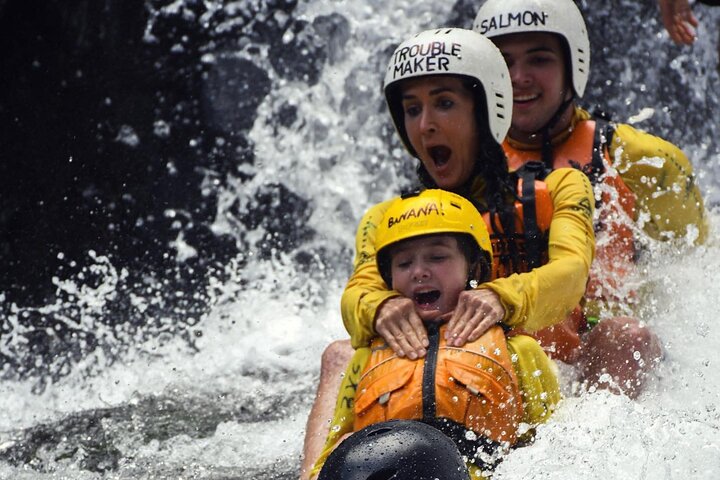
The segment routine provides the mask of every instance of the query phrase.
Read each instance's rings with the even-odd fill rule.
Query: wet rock
[[[344,48],[350,37],[350,25],[347,19],[339,13],[334,13],[329,15],[323,15],[316,17],[313,21],[313,27],[320,38],[322,38],[326,44],[328,59],[331,65],[341,60],[344,52]]]
[[[275,39],[269,50],[269,60],[273,67],[280,76],[289,80],[306,82],[311,86],[318,82],[319,76],[328,54],[325,48],[325,44],[315,31],[311,23],[300,20],[293,20],[280,38]]]
[[[213,436],[219,424],[229,422],[258,424],[283,419],[288,411],[298,407],[298,402],[308,404],[314,395],[310,388],[290,386],[284,395],[262,395],[262,388],[252,392],[217,392],[198,396],[186,393],[141,397],[130,403],[113,407],[87,410],[72,413],[55,422],[39,424],[26,429],[6,433],[0,448],[0,461],[15,465],[23,465],[33,470],[42,471],[51,470],[56,462],[75,461],[80,469],[95,472],[115,471],[133,453],[129,453],[153,441],[163,445],[179,435],[197,439]],[[257,379],[258,385],[265,381],[286,382],[288,386],[296,384],[285,374],[276,374]],[[149,471],[143,470],[135,478],[147,478]],[[157,471],[161,475],[168,472]]]
[[[228,55],[216,55],[216,59],[210,67],[205,77],[202,88],[203,92],[203,103],[207,122],[228,135],[234,135],[238,132],[249,129],[253,124],[258,106],[269,92],[271,85],[267,73],[248,60]]]
[[[315,231],[306,224],[312,212],[312,205],[308,200],[291,191],[282,184],[270,184],[262,187],[256,194],[245,210],[238,213],[241,223],[249,229],[261,229],[265,231],[265,236],[254,245],[261,258],[269,258],[279,252],[290,251],[314,236]]]

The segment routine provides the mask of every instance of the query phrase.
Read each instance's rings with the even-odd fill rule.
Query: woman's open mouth
[[[452,153],[451,149],[446,146],[439,145],[428,148],[428,152],[437,167],[440,167],[446,164],[449,160]]]

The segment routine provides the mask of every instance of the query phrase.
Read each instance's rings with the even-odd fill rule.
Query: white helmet
[[[570,55],[573,87],[577,96],[582,97],[588,80],[590,63],[590,45],[586,26],[582,14],[572,0],[487,0],[480,9],[476,17],[473,29],[490,38],[508,34],[530,32],[545,32],[559,34],[567,43]]]
[[[397,47],[388,65],[384,83],[384,91],[394,124],[405,146],[412,155],[418,156],[411,145],[404,126],[404,115],[396,83],[405,79],[429,75],[460,75],[474,78],[482,86],[487,106],[487,117],[490,132],[498,143],[502,143],[511,124],[512,106],[512,88],[508,69],[501,53],[491,41],[479,34],[470,30],[454,28],[445,28],[421,32]]]

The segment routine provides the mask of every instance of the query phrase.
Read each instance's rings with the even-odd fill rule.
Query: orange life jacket
[[[491,215],[489,211],[482,214],[489,232],[493,251],[493,259],[492,278],[503,278],[515,273],[524,273],[548,262],[548,237],[553,214],[552,200],[543,179],[548,173],[538,161],[524,165],[514,174],[517,178],[517,195],[519,200],[515,202],[515,216],[512,236],[506,233],[497,215]]]
[[[368,425],[392,419],[404,419],[421,420],[437,427],[454,439],[463,454],[474,457],[478,446],[487,451],[488,444],[495,448],[502,443],[511,445],[516,442],[518,426],[524,412],[516,375],[508,352],[504,330],[499,326],[494,326],[479,339],[460,347],[448,346],[444,338],[445,325],[429,324],[428,331],[430,345],[424,358],[413,360],[397,357],[389,346],[378,336],[371,345],[372,352],[356,390],[354,430],[358,430]],[[469,428],[479,437],[475,442],[465,434]]]
[[[573,128],[572,134],[563,142],[553,146],[553,169],[567,167],[578,168],[588,175],[599,199],[598,206],[599,216],[595,224],[596,235],[603,233],[607,237],[596,246],[594,270],[588,281],[585,298],[591,300],[604,297],[616,289],[617,284],[633,265],[636,255],[633,232],[627,220],[635,217],[635,196],[617,173],[610,174],[605,166],[612,164],[606,145],[610,144],[613,132],[610,125],[601,120],[579,121]],[[582,311],[578,306],[564,322],[532,334],[553,358],[571,362],[575,359],[580,342],[578,333],[587,327]],[[528,162],[541,160],[541,150],[520,150],[512,147],[506,138],[503,145],[511,170],[520,168]]]
[[[517,180],[517,195],[520,199],[515,202],[515,214],[514,231],[512,235],[506,235],[499,220],[487,212],[482,215],[489,230],[493,251],[493,261],[492,278],[506,277],[514,273],[525,273],[548,262],[548,241],[550,225],[553,217],[553,204],[547,186],[543,180],[548,171],[538,162],[530,162],[521,166],[515,173]],[[524,334],[534,337],[548,354],[553,358],[568,362],[574,359],[580,345],[580,332],[585,329],[586,323],[581,310],[579,306],[562,322],[531,334],[520,329],[513,329],[509,335]]]
[[[566,167],[579,168],[588,175],[600,198],[601,214],[595,226],[596,232],[609,231],[612,238],[610,242],[604,242],[596,252],[596,259],[604,257],[632,261],[635,257],[635,247],[631,228],[617,216],[623,211],[629,218],[634,219],[636,215],[635,207],[636,197],[618,174],[608,174],[606,166],[612,164],[606,145],[611,144],[612,130],[610,125],[600,120],[587,120],[578,122],[573,128],[573,132],[564,142],[553,146],[553,169]],[[512,147],[506,139],[503,143],[503,148],[507,156],[510,169],[514,170],[531,161],[541,161],[541,150],[520,150]]]

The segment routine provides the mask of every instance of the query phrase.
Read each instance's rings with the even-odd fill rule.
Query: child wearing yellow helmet
[[[438,429],[454,440],[461,454],[468,459],[470,471],[491,469],[507,448],[517,443],[520,423],[531,416],[534,424],[546,418],[559,398],[557,380],[548,358],[534,339],[521,335],[506,340],[503,325],[495,325],[479,338],[460,347],[451,346],[443,336],[444,325],[457,306],[460,293],[489,280],[492,261],[492,248],[487,228],[482,216],[470,201],[459,195],[438,189],[431,189],[390,201],[376,235],[378,269],[388,286],[413,301],[415,310],[428,328],[428,355],[414,360],[399,356],[378,336],[368,348],[360,348],[355,353],[339,398],[332,432],[313,473],[319,472],[325,460],[343,436],[375,424],[397,419],[421,421]],[[512,350],[519,347],[534,352],[532,366],[520,365]],[[404,465],[409,473],[412,466]]]

